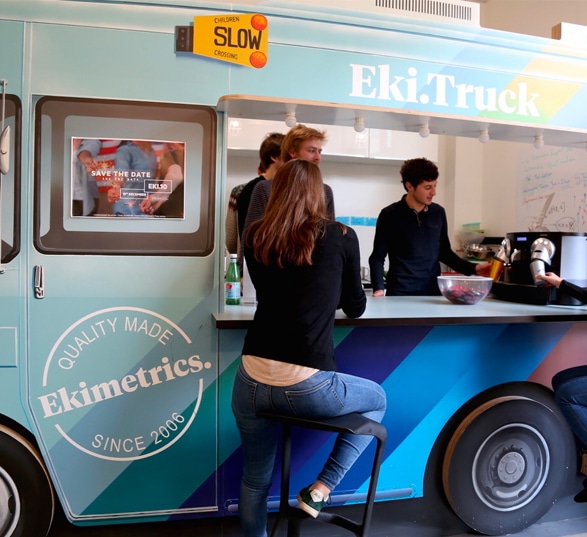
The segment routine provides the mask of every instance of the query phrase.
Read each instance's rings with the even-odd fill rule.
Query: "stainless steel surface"
[[[492,248],[488,246],[480,244],[471,244],[467,247],[466,252],[467,256],[482,260],[487,260],[492,257],[493,257],[494,253]]]

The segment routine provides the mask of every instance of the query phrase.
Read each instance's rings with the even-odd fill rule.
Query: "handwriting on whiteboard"
[[[545,147],[538,150],[532,147],[526,147],[520,150],[519,159],[516,212],[516,224],[519,231],[548,231],[581,232],[587,231],[587,151],[575,148]]]

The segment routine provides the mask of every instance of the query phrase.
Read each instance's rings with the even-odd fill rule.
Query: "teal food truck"
[[[3,0],[0,6],[1,187],[0,344],[0,537],[46,536],[58,506],[73,524],[86,525],[238,515],[239,439],[230,408],[231,388],[252,306],[225,308],[223,294],[228,122],[232,117],[352,126],[356,122],[380,129],[464,136],[490,125],[493,139],[514,140],[544,136],[557,146],[586,140],[587,53],[559,40],[509,34],[479,27],[479,5],[459,0],[320,2],[255,1],[226,3],[180,0],[168,5],[153,1]],[[576,472],[574,439],[552,400],[551,374],[582,359],[577,341],[587,335],[586,309],[521,305],[489,299],[464,311],[433,297],[395,301],[391,297],[370,302],[365,316],[355,320],[336,318],[335,343],[340,369],[379,380],[389,395],[388,442],[378,488],[380,502],[423,496],[428,486],[440,490],[459,517],[477,532],[496,535],[519,531],[540,519],[552,505],[564,480]],[[303,484],[321,463],[328,440],[316,435],[307,438],[304,460],[296,460],[291,481]],[[367,461],[346,476],[333,505],[364,501],[370,469]],[[277,483],[268,507],[274,509],[278,501]]]

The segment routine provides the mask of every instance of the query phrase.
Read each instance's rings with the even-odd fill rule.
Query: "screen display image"
[[[72,137],[71,206],[71,217],[121,217],[144,218],[184,218],[185,143],[176,141],[104,139]]]

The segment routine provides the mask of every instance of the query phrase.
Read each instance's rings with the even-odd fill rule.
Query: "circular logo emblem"
[[[36,398],[40,409],[37,416],[54,426],[60,435],[74,447],[92,456],[110,460],[135,460],[153,456],[178,441],[196,417],[203,396],[205,372],[212,368],[211,362],[201,360],[188,336],[179,326],[160,314],[145,309],[129,307],[119,307],[96,311],[77,321],[61,335],[51,350],[44,366],[41,395]]]

